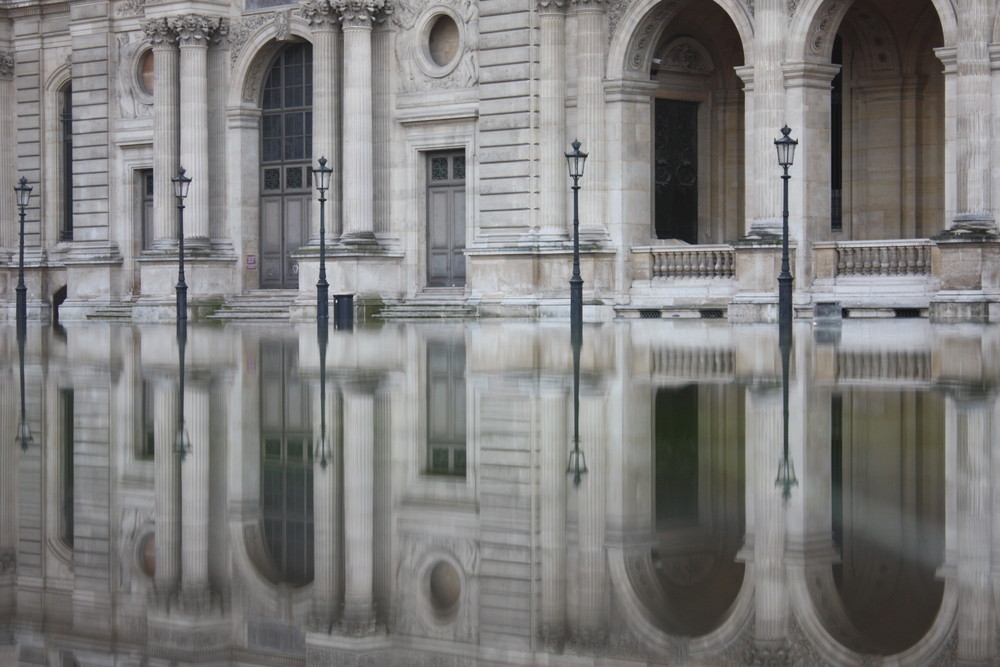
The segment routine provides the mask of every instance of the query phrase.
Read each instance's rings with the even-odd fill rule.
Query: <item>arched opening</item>
[[[944,192],[944,70],[933,49],[944,45],[942,26],[931,0],[869,0],[855,3],[847,11],[836,35],[831,62],[842,66],[841,74],[834,80],[831,98],[831,232],[848,240],[869,240],[930,237],[946,227]]]
[[[861,639],[847,640],[848,649],[892,656],[910,648],[926,635],[937,618],[944,592],[944,582],[936,575],[944,560],[945,495],[944,399],[938,394],[927,391],[850,388],[831,398],[831,504],[834,542],[841,559],[833,568],[833,578],[844,612]]]
[[[743,84],[733,69],[745,62],[740,36],[728,14],[714,2],[698,0],[677,11],[663,28],[653,54],[650,76],[657,84],[652,108],[653,216],[651,236],[657,239],[672,239],[690,243],[716,243],[736,239],[743,231],[744,209],[744,105]]]
[[[661,626],[667,632],[690,636],[702,636],[720,628],[737,597],[743,583],[745,567],[736,557],[743,543],[745,523],[744,389],[735,385],[691,385],[659,387],[654,394],[653,432],[654,500],[656,544],[652,556],[653,571],[663,595]]]
[[[312,45],[307,43],[291,43],[282,48],[274,58],[265,77],[261,97],[262,115],[260,129],[260,285],[264,288],[282,288],[293,289],[298,287],[298,265],[292,254],[308,242],[311,197],[312,121]]]

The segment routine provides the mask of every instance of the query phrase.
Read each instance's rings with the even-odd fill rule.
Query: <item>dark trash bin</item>
[[[353,294],[336,294],[334,297],[334,327],[338,330],[348,330],[353,329],[353,321],[354,317],[353,306]]]

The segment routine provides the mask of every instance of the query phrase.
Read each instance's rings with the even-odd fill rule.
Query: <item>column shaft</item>
[[[185,202],[185,243],[190,239],[202,239],[206,244],[208,239],[208,212],[210,182],[208,164],[207,48],[206,44],[189,42],[181,44],[180,51],[180,96],[181,140],[180,163],[187,171],[186,175],[192,179],[188,196]]]
[[[374,432],[374,395],[361,389],[349,388],[344,395],[344,426],[346,435],[344,445],[344,487],[345,591],[344,614],[345,622],[357,626],[363,626],[372,620],[373,604],[373,552]]]
[[[565,137],[565,91],[566,83],[565,60],[565,12],[562,0],[541,0],[539,4],[540,22],[540,98],[539,103],[541,136],[540,141],[540,207],[539,234],[540,240],[565,240],[570,221],[567,215],[566,194],[569,182],[565,169],[564,153],[569,150]]]
[[[211,445],[210,440],[210,404],[208,388],[204,386],[190,387],[185,396],[185,417],[191,449],[183,461],[181,471],[182,497],[182,587],[185,593],[203,593],[207,591],[210,583],[208,573],[209,519],[209,478]]]
[[[747,121],[748,155],[751,171],[748,175],[747,191],[755,195],[747,201],[753,204],[753,211],[748,216],[751,235],[781,235],[782,194],[780,173],[773,143],[784,123],[784,79],[781,67],[784,38],[787,24],[785,0],[760,0],[756,7],[756,29],[754,66],[752,115]],[[751,105],[747,105],[747,113],[751,115]]]
[[[160,594],[169,592],[178,584],[180,562],[179,557],[180,542],[179,529],[179,460],[174,448],[177,420],[177,391],[171,382],[163,381],[155,383],[154,394],[154,442],[155,496],[154,505],[155,527],[155,556],[156,566],[154,580],[156,589]]]
[[[153,147],[154,189],[154,247],[163,248],[176,244],[177,230],[177,212],[171,180],[177,173],[179,154],[179,57],[175,34],[164,19],[154,19],[143,26],[145,31],[152,41],[156,74],[153,109],[154,124]]]
[[[341,186],[341,155],[339,150],[338,123],[338,94],[340,87],[340,62],[338,56],[340,49],[340,30],[338,16],[326,1],[303,4],[303,11],[312,26],[313,44],[313,114],[312,160],[315,167],[321,157],[327,158],[327,167],[332,169],[330,188],[327,193],[326,212],[326,235],[328,240],[334,237],[340,224]],[[314,198],[309,238],[319,239],[319,207],[318,198]]]
[[[16,92],[14,82],[14,53],[4,51],[0,56],[0,112],[3,118],[16,118]],[[16,133],[13,127],[0,133],[0,163],[12,166],[16,164]],[[9,221],[16,219],[15,197],[12,186],[0,189],[0,220]],[[19,241],[14,224],[5,224],[0,227],[0,248],[14,248]]]
[[[345,68],[343,104],[344,108],[343,221],[342,242],[347,243],[370,243],[374,241],[373,166],[372,72],[372,31],[369,21],[356,21],[350,22],[345,20],[344,35]]]
[[[575,0],[577,11],[578,86],[577,91],[577,137],[582,143],[581,150],[589,153],[585,175],[586,181],[582,183],[580,191],[580,230],[581,240],[586,238],[592,242],[606,237],[604,196],[605,192],[605,165],[607,158],[604,143],[604,48],[606,43],[605,12],[600,0]]]

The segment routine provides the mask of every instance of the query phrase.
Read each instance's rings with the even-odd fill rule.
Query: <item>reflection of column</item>
[[[314,617],[316,629],[329,632],[340,595],[339,565],[340,561],[340,495],[343,469],[340,457],[341,445],[333,437],[340,430],[335,426],[339,397],[333,385],[328,385],[326,391],[326,436],[331,455],[324,470],[321,465],[319,455],[314,456],[313,486],[314,508],[314,581],[313,585]],[[315,436],[314,441],[320,443],[320,416],[319,391],[314,391],[315,408],[312,412]]]
[[[605,481],[606,415],[606,395],[598,393],[580,396],[580,447],[586,456],[588,471],[583,477],[579,488],[568,493],[578,493],[578,534],[579,564],[577,585],[579,592],[577,624],[575,642],[582,647],[597,648],[605,641],[608,621],[605,614],[607,606],[606,561],[604,554],[604,538],[606,495]]]
[[[961,395],[946,397],[946,446],[956,451],[956,496],[955,527],[957,535],[955,560],[958,591],[957,631],[958,637],[957,657],[963,662],[993,664],[995,656],[994,630],[997,621],[993,600],[990,557],[992,544],[990,450],[993,439],[993,419],[994,401],[986,395]]]
[[[208,80],[207,61],[208,41],[220,29],[221,19],[188,14],[170,19],[170,25],[177,33],[180,46],[180,109],[181,125],[180,148],[180,166],[184,167],[192,180],[185,206],[185,245],[189,239],[197,239],[197,243],[207,248],[209,235],[209,189],[211,182],[208,163]]]
[[[153,110],[154,118],[153,152],[154,160],[154,244],[159,247],[169,246],[176,241],[176,209],[171,178],[176,175],[179,157],[179,111],[178,52],[175,32],[168,26],[166,18],[149,20],[143,27],[152,44],[156,73]]]
[[[541,638],[547,649],[558,652],[564,639],[566,616],[566,497],[567,487],[566,460],[570,438],[567,432],[566,395],[561,386],[551,387],[545,386],[540,397],[541,487],[541,535]]]
[[[18,453],[20,449],[11,441],[0,447],[0,620],[0,631],[2,633],[7,622],[15,618],[16,598],[14,587],[16,568],[17,530],[17,491]],[[20,407],[19,386],[14,375],[5,374],[0,382],[0,432],[7,434],[17,433]],[[0,644],[4,640],[0,635]]]
[[[585,212],[580,221],[580,239],[599,240],[605,236],[605,209],[603,203],[604,187],[604,165],[607,159],[603,142],[604,130],[604,49],[606,42],[605,13],[602,0],[573,0],[577,15],[577,137],[582,143],[581,150],[589,153],[586,176],[587,184],[580,191],[580,211]]]
[[[189,388],[184,397],[185,422],[191,447],[181,466],[182,534],[182,589],[186,599],[199,599],[209,592],[208,559],[209,533],[209,480],[211,444],[210,439],[210,405],[208,385],[195,384]]]
[[[373,628],[373,513],[374,471],[373,458],[374,436],[374,411],[375,403],[372,388],[362,382],[345,385],[343,397],[344,431],[343,456],[344,478],[344,507],[345,575],[344,618],[345,630],[350,634],[364,634]]]
[[[372,23],[376,14],[384,5],[384,0],[334,0],[333,4],[342,17],[344,37],[344,61],[350,65],[345,68],[343,96],[344,122],[343,154],[343,244],[374,243],[373,154]]]
[[[779,640],[784,638],[788,611],[783,562],[785,543],[785,517],[781,491],[774,483],[779,461],[782,455],[783,429],[782,394],[779,388],[765,388],[751,387],[746,393],[747,507],[752,508],[753,532],[752,570],[755,590],[755,638],[759,641]]]
[[[161,602],[165,602],[177,585],[180,571],[179,552],[180,548],[179,523],[179,462],[174,447],[177,419],[176,389],[167,380],[154,384],[154,437],[155,499],[154,504],[156,533],[155,542],[155,567],[154,584]]]
[[[341,162],[338,151],[337,121],[339,117],[337,106],[337,94],[340,88],[340,63],[337,57],[340,44],[339,17],[327,0],[312,0],[302,5],[302,10],[311,27],[313,47],[313,111],[312,158],[315,165],[320,157],[328,158],[327,166],[333,170],[328,193],[326,231],[329,240],[340,221],[341,190],[340,183],[340,170]],[[313,213],[311,220],[310,237],[318,239],[319,229],[319,206],[317,197],[313,197]]]
[[[567,187],[563,154],[569,149],[566,145],[564,133],[565,123],[565,0],[538,0],[540,31],[540,81],[539,85],[540,141],[540,236],[545,240],[566,240],[568,219],[564,205]]]

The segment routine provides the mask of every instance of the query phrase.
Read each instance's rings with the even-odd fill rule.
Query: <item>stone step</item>
[[[297,290],[254,290],[246,294],[231,296],[220,309],[206,318],[212,321],[251,321],[256,320],[279,321],[287,321],[289,317],[289,309],[298,295]]]
[[[132,307],[128,304],[112,304],[97,308],[93,312],[86,315],[88,320],[132,320]]]
[[[385,320],[408,320],[421,319],[430,320],[453,319],[469,319],[478,317],[478,310],[476,306],[467,304],[465,289],[461,287],[453,288],[429,288],[421,291],[401,303],[389,306],[382,310],[376,317]]]

